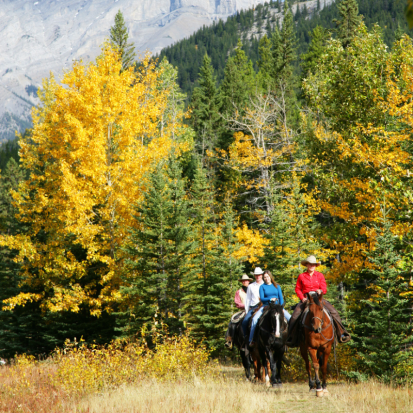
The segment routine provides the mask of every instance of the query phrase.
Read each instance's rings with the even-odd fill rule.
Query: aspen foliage
[[[167,91],[157,88],[160,73],[146,55],[137,73],[131,68],[121,71],[122,63],[117,52],[105,45],[95,63],[85,65],[81,62],[75,62],[72,69],[66,72],[59,86],[52,75],[44,84],[44,89],[41,95],[42,107],[33,110],[34,126],[32,136],[20,140],[20,154],[22,167],[30,171],[30,176],[13,195],[20,220],[31,224],[27,235],[1,237],[0,243],[18,251],[17,260],[22,263],[23,284],[43,286],[43,293],[21,293],[5,302],[11,308],[31,300],[41,300],[43,308],[53,311],[69,310],[77,312],[82,304],[89,305],[92,314],[99,315],[104,308],[118,299],[119,273],[123,259],[120,247],[126,235],[126,226],[131,222],[132,206],[140,200],[144,183],[143,176],[157,161],[167,157],[173,143],[169,134],[159,132],[159,120],[167,106]],[[92,275],[87,271],[93,267]]]
[[[375,248],[376,236],[375,226],[381,220],[381,205],[385,204],[390,211],[388,218],[392,223],[392,232],[399,237],[410,236],[412,228],[409,216],[412,201],[410,172],[412,165],[411,143],[409,143],[413,122],[410,102],[413,96],[412,67],[412,44],[407,38],[402,38],[395,46],[393,53],[387,54],[382,76],[383,85],[376,78],[371,81],[377,87],[370,92],[368,103],[369,113],[361,114],[358,110],[350,131],[346,129],[340,129],[341,120],[336,123],[322,122],[313,122],[313,134],[312,143],[318,152],[310,155],[309,163],[320,188],[319,205],[334,220],[326,237],[330,246],[339,252],[341,259],[334,262],[333,273],[340,279],[345,276],[353,282],[361,270],[370,266],[366,256]],[[374,112],[379,115],[371,117]]]

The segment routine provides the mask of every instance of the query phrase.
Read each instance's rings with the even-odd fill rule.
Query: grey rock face
[[[71,66],[73,60],[92,61],[100,52],[100,47],[109,34],[109,29],[113,25],[115,15],[119,9],[123,12],[130,34],[130,38],[135,44],[137,50],[143,53],[148,50],[154,53],[159,52],[162,48],[190,35],[203,25],[207,25],[220,18],[225,18],[239,10],[251,7],[264,0],[26,0],[0,0],[0,91],[0,138],[13,138],[16,129],[21,131],[30,123],[30,107],[38,104],[37,91],[43,79],[53,71],[58,79],[61,75],[63,70]]]
[[[33,106],[38,104],[37,91],[41,86],[42,79],[47,78],[52,71],[59,80],[64,69],[70,68],[74,60],[92,61],[100,52],[100,47],[108,35],[118,9],[123,12],[129,31],[129,37],[135,44],[136,50],[142,54],[148,50],[153,53],[157,53],[163,48],[183,38],[187,37],[204,25],[209,25],[215,20],[224,19],[242,9],[248,9],[266,0],[0,0],[0,140],[14,137],[16,129],[22,132],[30,123],[30,111]],[[314,9],[318,0],[312,0],[305,3],[309,10]],[[293,11],[304,4],[293,5]],[[333,0],[324,0],[323,4],[330,4]]]

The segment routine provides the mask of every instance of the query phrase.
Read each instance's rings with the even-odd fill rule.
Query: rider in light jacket
[[[263,275],[264,283],[260,287],[259,292],[261,301],[263,305],[255,314],[252,321],[250,334],[249,339],[249,346],[253,347],[255,343],[253,342],[255,330],[259,319],[263,313],[265,306],[269,305],[270,300],[274,299],[277,304],[282,305],[284,304],[284,301],[281,288],[275,281],[270,271],[266,270]],[[289,313],[284,309],[284,316],[288,322],[291,317]]]

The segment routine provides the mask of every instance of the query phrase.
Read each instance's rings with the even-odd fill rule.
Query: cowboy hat
[[[305,265],[310,264],[315,264],[317,266],[321,265],[321,262],[318,262],[315,256],[311,255],[306,259],[302,261],[301,260],[301,264],[305,266]]]
[[[247,280],[251,282],[252,281],[254,280],[247,275],[248,274],[243,274],[242,278],[238,280],[239,282],[246,281],[247,281]]]
[[[254,270],[253,274],[252,272],[251,274],[255,276],[256,275],[262,275],[264,273],[260,267],[256,267]]]

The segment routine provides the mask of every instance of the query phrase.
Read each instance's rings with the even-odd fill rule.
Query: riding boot
[[[287,346],[290,347],[297,347],[299,346],[298,321],[305,307],[304,303],[299,302],[296,306],[290,319],[288,325],[288,329]]]
[[[332,317],[333,318],[336,335],[337,339],[339,343],[345,343],[351,340],[351,336],[350,335],[346,330],[342,322],[340,315],[331,303],[324,299],[323,301],[324,303],[324,307],[328,310]]]

